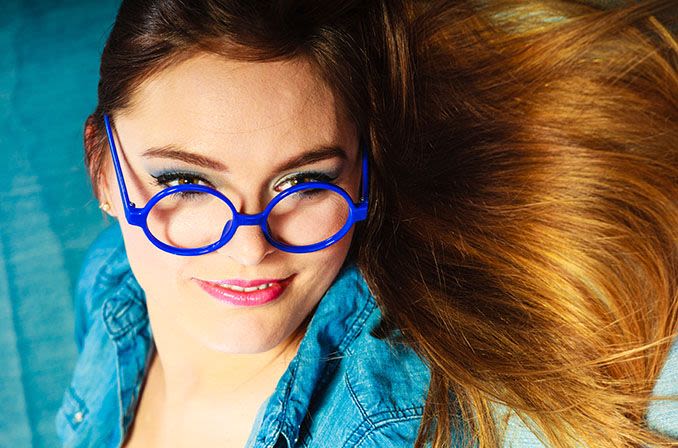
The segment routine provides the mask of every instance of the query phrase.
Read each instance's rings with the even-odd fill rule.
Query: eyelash
[[[292,185],[293,186],[303,182],[323,182],[330,183],[335,180],[339,176],[332,176],[325,173],[313,171],[297,173],[291,176],[284,178],[281,183],[293,182]]]
[[[211,186],[210,182],[198,175],[192,173],[175,171],[169,171],[171,172],[166,172],[156,175],[150,175],[154,180],[154,184],[157,186],[166,188],[170,186],[169,183],[179,180],[185,180],[189,181],[182,184],[195,184],[202,183]],[[181,181],[178,185],[182,185]]]
[[[192,173],[175,171],[169,171],[171,172],[166,172],[156,175],[151,174],[151,177],[154,179],[153,184],[158,187],[166,188],[170,187],[170,183],[179,180],[188,180],[184,183],[185,185],[192,184],[204,184],[207,186],[212,187],[212,185],[205,179],[198,175]],[[198,192],[185,191],[178,193],[182,199],[196,199],[202,194]],[[178,184],[182,186],[182,183]]]
[[[169,171],[161,174],[151,174],[151,176],[155,181],[154,183],[159,187],[169,187],[171,182],[180,181],[178,185],[203,184],[208,186],[212,186],[208,180],[197,174],[185,172],[186,171]],[[180,182],[185,179],[188,182]]]
[[[168,188],[172,182],[184,180],[189,181],[184,183],[179,183],[179,185],[200,184],[213,188],[212,184],[201,176],[193,173],[177,171],[172,171],[150,176],[154,179],[154,185],[159,187]],[[284,178],[278,185],[293,181],[292,186],[302,182],[323,182],[332,183],[338,176],[333,176],[326,173],[315,171],[309,171],[307,172],[301,172]],[[182,195],[187,196],[192,196],[200,194],[196,192],[183,192]],[[275,191],[283,191],[277,190],[277,186]]]

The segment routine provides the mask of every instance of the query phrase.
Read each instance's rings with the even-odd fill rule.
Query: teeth
[[[229,289],[240,292],[250,292],[267,289],[268,288],[274,285],[274,283],[269,283],[254,287],[247,287],[245,288],[233,285],[219,285],[224,288]]]

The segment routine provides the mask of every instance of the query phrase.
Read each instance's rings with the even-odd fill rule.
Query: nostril
[[[253,265],[257,264],[267,256],[277,250],[268,241],[261,227],[257,226],[244,226],[240,225],[236,230],[229,241],[217,251],[226,255],[244,265]],[[224,232],[225,235],[233,225],[229,224]]]

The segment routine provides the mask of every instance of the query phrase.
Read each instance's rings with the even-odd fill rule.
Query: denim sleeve
[[[114,223],[113,225],[103,230],[87,251],[79,276],[75,292],[75,340],[78,352],[81,353],[83,346],[83,342],[91,324],[93,315],[100,307],[105,295],[105,288],[100,281],[106,270],[113,262],[112,258],[123,250],[122,238],[118,224]]]

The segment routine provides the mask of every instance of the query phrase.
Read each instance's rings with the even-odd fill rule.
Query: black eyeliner
[[[187,179],[193,181],[199,181],[211,185],[211,182],[200,173],[190,171],[169,169],[170,170],[165,170],[155,173],[148,173],[154,180],[154,184],[158,186],[166,186],[169,182],[180,179]]]
[[[311,178],[316,180],[325,182],[334,180],[339,176],[332,173],[328,173],[317,171],[305,171],[291,174],[283,178],[282,180],[292,179],[299,178]]]

